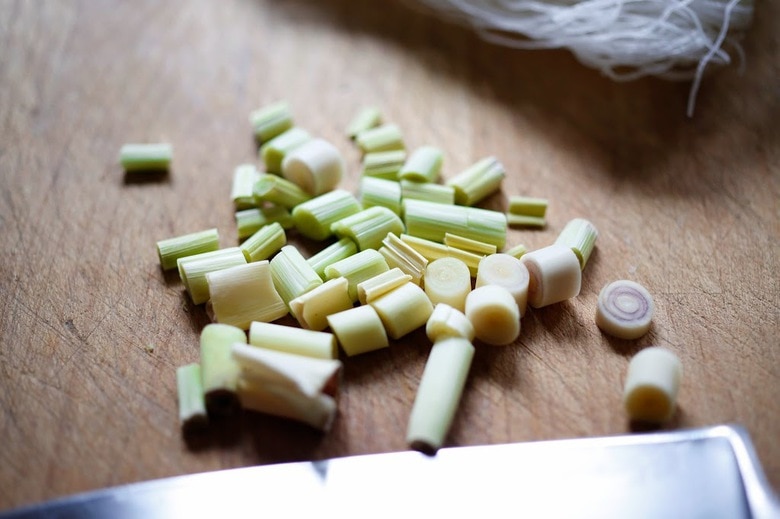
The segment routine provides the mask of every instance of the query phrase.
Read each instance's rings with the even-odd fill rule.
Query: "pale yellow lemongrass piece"
[[[289,129],[265,143],[260,147],[259,154],[265,166],[266,172],[277,174],[282,174],[282,163],[286,155],[313,138],[307,131],[297,127],[294,127]]]
[[[408,155],[404,149],[366,153],[363,158],[362,163],[362,176],[374,177],[379,178],[396,181],[398,180],[398,174],[401,168],[406,161]]]
[[[384,326],[375,309],[369,305],[364,305],[348,309],[328,316],[327,320],[331,329],[336,336],[341,347],[347,355],[351,356],[387,347],[389,343]]]
[[[205,428],[208,422],[202,383],[200,365],[195,363],[177,367],[176,374],[179,418],[183,433],[186,437]]]
[[[643,286],[630,280],[618,280],[604,286],[599,294],[595,321],[598,327],[607,334],[620,338],[630,340],[636,339],[647,333],[651,327],[654,308],[653,298]]]
[[[402,199],[416,199],[445,204],[454,204],[454,187],[428,182],[417,181],[406,178],[402,178],[400,181],[402,195]]]
[[[501,212],[478,208],[456,205],[442,204],[420,200],[409,199],[403,200],[404,220],[408,234],[433,241],[442,242],[446,233],[456,234],[467,238],[492,244],[502,249],[506,241],[507,225],[505,214]]]
[[[305,236],[314,240],[324,240],[332,234],[330,225],[341,219],[358,212],[362,209],[357,199],[348,191],[341,189],[337,189],[311,199],[298,205],[293,209],[292,214],[296,229]]]
[[[297,297],[322,284],[322,279],[308,263],[297,248],[286,244],[274,257],[270,262],[270,267],[274,285],[285,304],[289,305],[290,301]]]
[[[292,114],[288,104],[283,101],[279,101],[261,108],[250,113],[250,122],[253,128],[255,137],[258,142],[263,143],[268,141],[288,130],[293,126]]]
[[[524,254],[520,260],[527,267],[529,274],[528,303],[535,308],[539,308],[575,297],[579,294],[581,286],[581,268],[577,257],[570,247],[556,244]]]
[[[399,172],[398,177],[402,180],[409,180],[417,182],[423,182],[432,183],[437,181],[443,162],[443,154],[441,150],[432,146],[421,146],[414,151]],[[453,191],[453,201],[454,199],[454,189]]]
[[[521,328],[520,321],[521,317],[517,303],[511,293],[503,287],[498,285],[484,285],[471,291],[467,297],[465,307],[465,314],[474,327],[476,338],[487,344],[496,345],[506,345],[512,343],[518,338]]]
[[[445,233],[443,241],[445,245],[484,256],[485,255],[493,254],[497,252],[497,248],[495,245],[488,243],[463,237],[452,233]]]
[[[326,247],[306,260],[309,264],[322,279],[325,279],[325,268],[338,261],[354,255],[357,251],[357,246],[353,240],[349,238],[342,238]]]
[[[372,106],[362,108],[352,119],[347,126],[346,133],[350,139],[355,139],[359,133],[376,127],[380,125],[382,121],[382,116],[380,110]]]
[[[394,234],[390,233],[385,237],[379,250],[390,268],[398,268],[412,277],[411,281],[417,285],[421,284],[423,274],[428,262],[426,258]]]
[[[589,221],[581,218],[576,218],[568,222],[557,238],[555,244],[570,247],[577,257],[582,269],[584,269],[595,245],[598,234],[596,227]]]
[[[126,173],[150,171],[167,171],[173,158],[173,149],[171,144],[165,143],[160,143],[138,144],[133,143],[123,145],[119,154],[119,161]]]
[[[530,275],[526,266],[518,259],[513,256],[502,253],[496,253],[484,257],[481,261],[477,270],[475,287],[480,287],[486,285],[499,285],[507,289],[512,295],[517,303],[521,317],[526,313]]]
[[[282,163],[282,173],[285,178],[299,186],[302,190],[311,195],[316,196],[332,190],[339,184],[344,174],[345,165],[340,151],[332,144],[324,139],[314,138],[294,149],[286,155]]]
[[[357,285],[358,301],[364,305],[399,286],[412,280],[412,276],[403,272],[400,268],[396,267],[377,275],[362,282]]]
[[[321,331],[328,327],[327,316],[352,308],[353,302],[349,295],[347,278],[339,277],[327,281],[290,301],[290,311],[302,327],[313,330]]]
[[[365,209],[376,206],[386,207],[396,214],[400,215],[401,211],[401,187],[399,183],[395,181],[371,177],[362,177],[360,183],[360,202]]]
[[[238,211],[235,214],[238,239],[241,240],[245,239],[257,232],[261,228],[272,223],[277,222],[285,229],[293,227],[294,223],[292,215],[285,207],[279,206],[269,206],[261,208],[254,208]]]
[[[534,216],[506,213],[507,224],[511,227],[530,227],[541,228],[546,226],[546,218]]]
[[[434,343],[442,339],[453,337],[461,337],[473,342],[475,335],[475,331],[471,321],[467,318],[463,312],[452,307],[445,303],[439,303],[434,306],[434,310],[426,323],[426,334],[430,340]]]
[[[233,325],[244,330],[248,329],[252,321],[272,322],[288,314],[288,309],[275,287],[268,259],[212,272],[206,275],[210,293],[210,303],[216,322]]]
[[[200,360],[202,384],[206,407],[210,415],[227,415],[232,413],[239,407],[235,391],[237,386],[239,374],[239,366],[232,357],[231,350],[233,344],[248,341],[245,332],[239,328],[224,324],[208,324],[202,330],[200,336]]]
[[[337,344],[335,336],[331,333],[311,330],[266,322],[252,322],[249,331],[249,344],[259,347],[316,358],[331,359],[337,358]]]
[[[253,262],[265,260],[269,258],[283,247],[287,243],[286,234],[282,226],[276,221],[261,228],[243,242],[239,246],[245,256],[247,262]]]
[[[238,392],[242,407],[246,409],[293,420],[323,431],[328,431],[331,427],[337,413],[337,405],[335,399],[328,394],[304,395],[282,384],[270,383],[263,381],[242,381],[239,385]]]
[[[404,234],[400,237],[403,242],[407,244],[430,261],[446,257],[450,257],[458,259],[466,264],[472,277],[476,275],[477,269],[480,261],[483,255],[447,246],[441,243],[405,234]]]
[[[240,210],[258,207],[253,194],[253,187],[261,175],[254,164],[241,164],[235,168],[232,181],[231,196],[235,209]]]
[[[163,270],[170,270],[176,268],[178,259],[202,253],[219,250],[219,234],[216,228],[205,230],[162,240],[159,240],[156,244],[160,264]]]
[[[434,260],[428,264],[425,272],[423,285],[425,293],[433,304],[443,303],[464,312],[466,298],[471,289],[471,276],[468,266],[459,259],[451,257],[445,257]]]
[[[544,218],[546,214],[547,208],[549,203],[547,199],[515,195],[509,197],[508,209],[508,213],[519,215],[534,216]]]
[[[425,366],[409,419],[406,440],[411,448],[432,455],[442,446],[454,418],[469,372],[475,349],[468,339],[452,337],[440,340],[434,344]]]
[[[498,190],[506,174],[503,165],[494,157],[487,157],[480,160],[456,176],[446,181],[446,184],[455,188],[455,199],[457,204],[470,206],[477,203]]]
[[[667,349],[659,347],[650,347],[639,352],[630,361],[625,382],[623,400],[626,411],[632,420],[653,423],[662,423],[671,419],[674,414],[678,392],[682,377],[682,365],[678,357],[674,353]]]
[[[331,230],[338,238],[347,237],[353,240],[357,245],[359,250],[378,249],[382,244],[382,240],[390,233],[398,235],[404,232],[404,224],[399,216],[386,207],[375,206],[366,209],[337,221],[331,225]]]
[[[358,301],[357,290],[357,285],[363,281],[389,270],[389,268],[383,256],[374,249],[366,249],[351,256],[333,263],[325,268],[324,274],[327,279],[333,279],[339,277],[343,277],[347,279],[350,299],[354,302]]]
[[[282,177],[272,174],[265,174],[259,176],[252,189],[255,205],[261,205],[264,201],[290,209],[310,199],[312,196],[299,187],[298,185]]]
[[[401,150],[405,149],[402,132],[398,126],[394,124],[385,124],[377,127],[362,131],[356,136],[355,141],[363,152],[367,154],[374,152],[396,150]]]
[[[527,247],[523,244],[518,244],[513,246],[508,249],[506,249],[503,253],[513,256],[519,259],[528,252]]]
[[[389,336],[393,339],[398,339],[424,325],[433,311],[433,305],[423,290],[416,284],[410,282],[400,286],[369,303],[377,312]]]
[[[177,264],[179,275],[194,304],[203,304],[209,299],[209,289],[206,277],[208,273],[235,266],[246,264],[245,256],[239,247],[231,247],[185,257],[177,259]]]

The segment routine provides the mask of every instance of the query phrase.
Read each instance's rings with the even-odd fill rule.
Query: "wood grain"
[[[202,308],[191,305],[176,278],[160,272],[154,247],[157,239],[217,226],[224,246],[236,244],[229,190],[233,166],[256,158],[247,117],[251,110],[280,98],[290,101],[298,124],[336,144],[349,162],[346,188],[357,187],[359,155],[342,134],[348,119],[364,104],[374,104],[403,128],[409,147],[434,143],[446,151],[444,177],[451,176],[482,156],[497,155],[510,172],[501,191],[482,205],[500,210],[511,193],[551,198],[547,229],[510,232],[509,242],[536,248],[550,243],[570,217],[590,218],[602,231],[577,300],[528,313],[519,342],[505,348],[479,347],[448,445],[467,445],[625,433],[630,430],[619,401],[629,355],[650,344],[668,346],[680,355],[686,371],[674,428],[736,422],[748,427],[772,484],[780,489],[780,356],[778,348],[778,197],[780,193],[780,60],[776,2],[758,2],[755,25],[746,38],[744,73],[733,67],[711,73],[703,84],[694,120],[684,116],[688,85],[649,79],[626,84],[612,83],[560,51],[517,52],[483,43],[471,32],[401,3],[297,0],[30,2],[0,2],[0,293],[0,509],[96,488],[160,477],[255,464],[403,450],[405,423],[430,345],[420,331],[381,351],[348,359],[335,427],[326,436],[282,420],[258,415],[219,428],[209,444],[193,451],[182,440],[177,422],[174,370],[197,359],[199,329],[208,321]],[[614,341],[599,333],[593,321],[597,293],[605,283],[620,278],[636,279],[653,293],[658,311],[651,334],[635,342]],[[123,142],[166,140],[175,146],[174,168],[168,178],[143,183],[127,183],[115,160]],[[308,254],[316,245],[299,241]]]

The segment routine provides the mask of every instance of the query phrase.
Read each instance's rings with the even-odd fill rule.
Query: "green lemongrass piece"
[[[442,204],[420,200],[403,200],[404,220],[408,234],[438,242],[442,242],[446,233],[456,234],[463,237],[495,245],[500,249],[505,245],[507,229],[506,215],[501,212],[477,208],[456,205]]]
[[[422,182],[405,178],[400,179],[401,190],[403,199],[416,199],[445,204],[454,204],[454,189],[450,186],[443,185],[430,182]]]
[[[433,261],[441,258],[450,257],[459,259],[467,265],[472,277],[476,274],[479,263],[483,255],[463,250],[430,240],[406,234],[402,234],[400,239],[406,243],[422,255],[429,261]]]
[[[383,348],[389,345],[388,337],[383,324],[375,309],[367,304],[348,309],[328,316],[327,321],[337,338],[339,343],[346,354],[351,356]]]
[[[309,264],[322,279],[325,279],[325,268],[336,262],[354,255],[357,251],[357,246],[353,240],[345,237],[338,240],[320,251],[306,260]]]
[[[463,312],[465,306],[465,300],[471,289],[471,276],[468,266],[461,260],[451,257],[443,257],[429,263],[424,274],[424,291],[434,305],[444,303]]]
[[[177,260],[179,275],[194,304],[203,304],[209,299],[209,288],[206,277],[208,273],[235,266],[246,264],[246,260],[240,248],[232,247],[181,258]]]
[[[494,345],[506,345],[512,343],[518,338],[521,328],[520,321],[521,317],[518,305],[511,293],[501,285],[484,285],[471,291],[467,297],[465,307],[465,314],[474,327],[476,338],[487,344]]]
[[[183,433],[185,437],[204,429],[208,421],[201,377],[201,369],[199,363],[194,363],[177,367],[176,373],[179,417]]]
[[[659,424],[667,421],[673,417],[676,406],[676,401],[683,372],[682,365],[678,357],[670,350],[660,347],[650,347],[642,350],[631,359],[629,365],[624,387],[623,402],[630,419],[647,423]]]
[[[411,155],[399,172],[399,179],[425,183],[432,183],[437,181],[443,162],[443,154],[441,150],[432,146],[423,146],[416,149]]]
[[[362,177],[360,183],[360,202],[365,209],[376,206],[386,207],[399,216],[401,213],[401,206],[402,192],[401,185],[396,181],[379,178],[369,177]]]
[[[219,237],[217,228],[215,228],[205,230],[158,241],[156,245],[160,264],[163,270],[170,270],[176,268],[178,259],[206,252],[216,251],[219,247]]]
[[[404,273],[401,269],[396,267],[377,275],[362,282],[357,285],[358,299],[360,303],[364,305],[370,302],[405,283],[412,281],[412,276]]]
[[[397,180],[399,171],[407,159],[407,152],[402,149],[395,150],[366,153],[363,157],[362,164],[362,175],[364,176],[381,178],[389,180]]]
[[[434,454],[443,444],[453,420],[463,391],[474,354],[475,348],[468,339],[453,337],[437,341],[432,348],[423,372],[409,419],[406,440],[411,448],[428,454]]]
[[[173,156],[173,149],[171,144],[165,143],[152,143],[150,144],[126,144],[121,147],[119,155],[119,161],[125,172],[160,171],[165,171],[169,169]]]
[[[387,124],[363,131],[356,136],[355,141],[364,153],[368,153],[393,150],[405,150],[402,132],[398,126],[394,124]]]
[[[339,277],[343,277],[347,279],[349,285],[348,290],[350,299],[354,302],[358,301],[357,290],[357,285],[364,281],[389,270],[389,268],[384,258],[380,253],[373,249],[366,249],[351,256],[333,263],[325,268],[324,272],[327,279],[333,279]]]
[[[284,178],[271,174],[262,174],[257,179],[252,189],[255,205],[259,205],[263,202],[267,202],[290,209],[294,208],[295,206],[312,198],[311,195],[306,192],[296,184]]]
[[[548,199],[522,196],[510,196],[509,201],[508,212],[512,214],[541,217],[545,217],[548,204]]]
[[[471,206],[482,200],[499,189],[502,181],[506,174],[503,165],[494,157],[487,157],[480,160],[456,176],[446,181],[446,185],[454,186],[456,192],[455,197],[457,204]]]
[[[360,250],[377,249],[382,245],[382,240],[390,233],[398,235],[404,232],[403,223],[399,216],[386,207],[374,206],[334,222],[331,227],[331,231],[340,238],[349,237],[355,242]]]
[[[253,321],[271,322],[284,316],[288,313],[287,307],[277,291],[271,273],[271,268],[268,261],[264,260],[208,273],[206,277],[209,285],[211,309],[217,322],[231,325],[246,330]]]
[[[225,324],[208,324],[202,329],[200,337],[200,356],[202,385],[206,405],[209,415],[223,416],[233,413],[238,407],[236,392],[239,374],[239,366],[232,357],[231,348],[234,343],[246,343],[247,339],[245,332],[239,328]]]
[[[433,306],[429,298],[419,286],[410,282],[404,284],[369,303],[377,312],[389,336],[394,339],[398,339],[424,325],[433,311]]]
[[[293,227],[294,223],[292,215],[285,207],[279,206],[270,206],[261,208],[252,208],[235,212],[235,217],[237,229],[238,239],[242,240],[250,236],[263,227],[277,221],[285,230]]]
[[[411,281],[420,286],[428,260],[421,254],[394,234],[390,233],[385,237],[379,250],[390,268],[398,268],[412,277]]]
[[[486,285],[499,285],[507,289],[512,295],[517,303],[521,317],[526,313],[530,276],[527,268],[518,258],[504,253],[496,253],[484,257],[479,264],[475,284],[476,288]]]
[[[277,174],[281,174],[282,170],[282,162],[286,155],[311,139],[311,135],[306,131],[297,127],[293,127],[262,145],[259,151],[260,158],[264,161],[266,172]]]
[[[277,102],[254,111],[250,115],[250,121],[252,125],[255,137],[259,143],[264,143],[281,134],[291,128],[293,124],[292,114],[288,104],[285,102]]]
[[[295,148],[286,155],[282,163],[282,173],[285,178],[296,184],[309,194],[315,196],[331,191],[338,185],[344,174],[345,165],[340,151],[331,143],[323,139],[317,138],[310,140]]]
[[[336,358],[337,352],[337,346],[336,337],[331,333],[298,328],[265,322],[252,322],[249,331],[249,345],[315,358],[330,359]]]
[[[253,164],[241,164],[234,171],[231,192],[231,196],[236,210],[241,210],[259,206],[254,197],[253,192],[254,184],[260,179],[261,174]]]
[[[523,244],[518,244],[506,250],[503,253],[513,256],[519,259],[528,252],[527,247]]]
[[[495,245],[467,238],[450,233],[445,233],[443,241],[445,245],[466,251],[478,254],[485,255],[493,254],[497,252],[497,248]]]
[[[532,227],[541,228],[546,226],[546,217],[533,216],[509,213],[506,213],[507,224],[511,227]]]
[[[297,297],[322,284],[323,280],[294,246],[288,245],[283,247],[270,262],[271,273],[277,290],[285,304],[289,305],[290,301]]]
[[[352,308],[353,302],[349,295],[349,284],[346,278],[339,277],[327,281],[290,301],[290,311],[303,328],[320,331],[328,327],[327,316]]]
[[[361,211],[361,206],[357,199],[348,191],[341,189],[337,189],[318,196],[296,206],[292,211],[292,215],[295,226],[300,233],[309,238],[316,240],[323,240],[332,235],[331,226],[336,221]]]
[[[539,308],[575,297],[579,294],[581,287],[581,267],[577,257],[573,250],[565,245],[555,244],[527,253],[520,260],[527,267],[529,274],[528,303],[535,308]]]
[[[445,303],[439,303],[434,306],[434,310],[426,323],[426,334],[430,340],[434,343],[442,339],[453,337],[461,337],[473,342],[475,334],[474,327],[462,311],[456,309]]]
[[[582,269],[584,269],[594,247],[598,234],[596,227],[590,221],[580,218],[576,218],[568,222],[557,238],[555,244],[563,245],[571,248],[576,255]]]
[[[286,234],[282,226],[278,222],[274,222],[262,227],[256,232],[243,242],[239,246],[245,256],[247,262],[253,262],[265,260],[269,258],[283,247],[287,243]]]
[[[349,123],[346,130],[347,136],[351,139],[355,139],[358,134],[362,132],[376,127],[380,125],[382,121],[381,113],[377,107],[365,107],[359,111]]]

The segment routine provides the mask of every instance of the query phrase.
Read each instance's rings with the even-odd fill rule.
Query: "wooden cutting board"
[[[780,6],[767,1],[757,5],[755,25],[745,40],[744,74],[736,66],[712,72],[703,83],[693,120],[685,117],[688,84],[649,79],[619,85],[582,66],[564,51],[520,52],[485,44],[469,31],[395,2],[237,0],[220,2],[0,2],[0,269],[0,509],[115,484],[244,465],[403,450],[407,417],[430,346],[421,330],[394,343],[386,350],[346,359],[337,421],[326,435],[277,418],[255,415],[216,430],[210,444],[193,451],[182,441],[176,411],[175,368],[198,359],[198,333],[208,321],[203,307],[191,305],[176,276],[159,270],[156,240],[217,226],[223,247],[237,244],[229,191],[234,166],[257,159],[247,114],[279,98],[290,102],[297,124],[337,145],[349,166],[343,187],[357,191],[360,153],[344,135],[346,123],[363,105],[374,105],[402,128],[409,149],[429,143],[445,150],[444,179],[485,156],[496,155],[509,172],[501,190],[481,206],[501,210],[514,193],[550,199],[547,228],[509,231],[509,245],[547,246],[571,217],[588,217],[601,231],[579,298],[527,314],[520,339],[508,347],[479,346],[448,445],[468,445],[627,433],[631,429],[620,403],[622,384],[630,355],[649,345],[667,346],[681,357],[686,372],[672,429],[736,421],[748,427],[772,484],[780,489],[780,356],[778,346],[778,197],[780,193],[780,63],[775,25]],[[616,341],[600,333],[593,320],[598,291],[608,282],[623,278],[640,282],[654,295],[657,311],[652,332],[638,341]],[[115,159],[122,143],[165,140],[175,147],[174,167],[168,177],[140,183],[127,182]],[[309,255],[322,245],[289,237]]]

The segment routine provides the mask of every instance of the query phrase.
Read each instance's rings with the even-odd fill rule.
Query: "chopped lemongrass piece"
[[[519,244],[505,250],[503,253],[513,256],[519,259],[528,252],[527,247],[523,244]]]
[[[470,321],[463,312],[452,307],[445,303],[439,303],[434,306],[434,310],[426,323],[426,334],[431,341],[435,343],[442,339],[453,337],[461,337],[473,342],[475,334],[474,328]]]
[[[498,190],[505,175],[504,166],[494,157],[487,157],[477,162],[456,176],[448,180],[445,184],[455,188],[455,199],[457,204],[471,206]]]
[[[288,229],[292,227],[294,223],[292,215],[285,207],[279,206],[267,206],[269,207],[247,209],[235,212],[238,239],[242,240],[250,236],[263,227],[277,221],[284,229]]]
[[[206,406],[209,414],[221,416],[231,414],[239,407],[235,391],[238,383],[239,367],[232,357],[231,348],[234,343],[246,343],[247,339],[244,331],[234,326],[223,324],[208,324],[203,329],[200,336],[200,358],[202,383]]]
[[[541,228],[546,226],[546,219],[543,217],[506,213],[507,224],[511,227],[532,227]]]
[[[366,153],[363,158],[362,163],[362,175],[364,176],[381,178],[389,180],[397,180],[399,171],[407,159],[407,154],[404,149],[385,151]]]
[[[269,258],[283,247],[286,243],[286,235],[282,226],[276,221],[261,228],[247,239],[241,243],[240,248],[245,256],[247,262],[253,262],[265,260]]]
[[[362,177],[360,183],[360,200],[363,207],[368,208],[376,206],[386,207],[398,215],[401,215],[401,202],[402,196],[401,185],[396,181],[379,178],[369,177]]]
[[[575,297],[579,294],[581,286],[581,274],[580,263],[571,248],[556,244],[527,253],[519,260],[526,265],[529,273],[528,304],[535,308],[539,308]]]
[[[215,228],[205,230],[158,241],[156,245],[160,264],[163,270],[170,270],[176,268],[178,259],[206,252],[216,251],[219,247],[219,237],[217,228]]]
[[[385,294],[369,303],[377,312],[389,336],[394,339],[398,339],[420,327],[425,325],[433,310],[433,305],[423,290],[416,284],[409,282]]]
[[[410,246],[423,256],[429,261],[433,261],[440,258],[449,257],[457,258],[466,264],[472,277],[476,275],[477,269],[483,255],[478,254],[445,245],[434,241],[416,237],[407,234],[403,234],[400,239]]]
[[[274,286],[269,262],[264,260],[217,271],[206,274],[210,292],[210,303],[216,322],[232,325],[245,330],[249,328],[251,322],[255,321],[270,322],[285,316],[288,312],[287,307]]]
[[[441,447],[453,421],[464,387],[474,354],[475,347],[468,339],[454,337],[444,339],[434,344],[427,360],[410,415],[407,431],[406,440],[411,448],[430,455],[434,454]]]
[[[353,302],[349,295],[349,284],[346,278],[339,277],[327,281],[290,301],[290,311],[302,327],[313,330],[321,331],[328,327],[327,316],[352,308]]]
[[[316,240],[323,240],[332,235],[331,226],[334,222],[360,211],[361,207],[357,199],[348,191],[341,189],[336,189],[300,204],[293,209],[292,216],[296,229],[306,237]]]
[[[507,289],[512,295],[517,303],[521,317],[525,314],[527,306],[529,282],[530,276],[527,268],[518,258],[504,253],[496,253],[483,258],[478,267],[475,284],[476,288],[486,285],[499,285]]]
[[[400,180],[401,191],[403,199],[416,199],[445,204],[454,204],[454,189],[450,186],[443,185],[430,182],[421,182],[404,178]]]
[[[576,218],[568,222],[557,238],[555,244],[563,245],[571,248],[576,255],[582,269],[584,269],[594,247],[598,236],[598,232],[594,225],[587,220],[580,218]]]
[[[476,338],[487,344],[496,345],[506,345],[512,343],[518,338],[521,329],[519,308],[512,294],[505,288],[499,285],[485,285],[471,291],[466,299],[465,308],[465,314],[474,327]]]
[[[264,322],[252,322],[249,331],[249,344],[267,349],[316,358],[329,359],[336,359],[337,351],[336,337],[331,333],[304,329],[283,325]]]
[[[312,138],[308,132],[300,128],[293,127],[262,145],[259,151],[260,158],[263,160],[267,172],[277,174],[281,174],[283,160],[287,154],[304,144]]]
[[[520,196],[510,196],[509,198],[508,213],[519,215],[534,216],[544,218],[546,214],[548,203],[548,199]]]
[[[464,311],[466,298],[471,290],[471,276],[468,266],[461,260],[451,257],[444,257],[433,261],[428,264],[425,272],[423,287],[432,304],[445,303],[460,311]]]
[[[173,155],[173,150],[172,145],[165,143],[154,143],[152,144],[124,144],[120,150],[119,157],[119,161],[125,172],[160,171],[168,171]]]
[[[437,180],[442,166],[443,158],[443,154],[441,150],[432,146],[422,146],[415,150],[400,170],[398,175],[400,180],[409,180],[417,182],[425,182],[432,183]]]
[[[356,136],[355,141],[364,153],[368,154],[374,152],[396,150],[405,150],[402,132],[398,126],[394,124],[386,124],[363,131]]]
[[[327,321],[342,348],[347,355],[351,356],[387,347],[389,343],[384,326],[379,316],[374,308],[368,305],[364,305],[345,310],[328,316]]]
[[[651,295],[643,286],[635,282],[627,280],[619,280],[606,285],[600,292],[598,299],[596,315],[596,325],[604,332],[615,337],[629,340],[636,339],[647,333],[650,329],[654,310],[654,303]]]
[[[254,134],[258,142],[264,143],[288,130],[292,127],[293,123],[292,115],[289,107],[286,102],[277,102],[254,111],[250,115],[250,121],[253,128]]]
[[[474,253],[480,255],[487,255],[497,253],[497,248],[495,245],[467,238],[450,233],[445,233],[443,241],[445,245],[465,251]]]
[[[354,302],[358,300],[357,291],[357,285],[362,282],[384,272],[388,271],[389,267],[381,254],[375,250],[371,249],[366,249],[351,256],[333,263],[325,268],[324,272],[327,279],[333,279],[339,277],[343,277],[347,279],[349,284],[348,288],[350,299]]]
[[[254,185],[261,176],[261,174],[253,164],[241,164],[234,171],[231,192],[231,196],[236,210],[240,210],[257,207],[253,192]]]
[[[341,238],[341,239],[326,247],[306,260],[309,264],[322,279],[325,279],[325,268],[338,261],[349,257],[353,255],[357,252],[357,246],[353,240],[349,238]]]
[[[199,363],[194,363],[181,366],[176,371],[179,416],[183,434],[186,437],[205,429],[207,423],[207,415],[201,377],[201,369]]]
[[[289,419],[300,422],[322,431],[328,431],[331,427],[337,413],[337,405],[335,399],[327,394],[306,395],[282,383],[271,383],[261,380],[250,379],[249,381],[242,381],[239,386],[238,392],[242,407],[249,410]]]
[[[282,163],[282,173],[285,178],[294,183],[311,195],[316,196],[332,190],[338,185],[344,174],[345,165],[340,151],[331,143],[323,139],[317,138],[308,141],[296,148],[286,155]]]
[[[209,299],[209,288],[206,277],[208,273],[235,266],[246,264],[246,259],[240,248],[232,247],[181,258],[177,260],[179,275],[194,304],[203,304]]]
[[[252,191],[256,205],[260,205],[263,202],[269,202],[276,205],[291,209],[297,205],[310,199],[311,195],[306,192],[296,184],[284,178],[271,174],[264,174],[259,176],[253,187]]]
[[[351,139],[355,139],[358,134],[362,132],[376,127],[380,125],[382,121],[381,113],[377,107],[366,107],[359,111],[349,123],[346,130],[347,136]]]
[[[398,268],[410,276],[413,283],[420,285],[428,260],[413,248],[394,234],[389,233],[383,241],[383,245],[379,250],[390,268]]]
[[[276,289],[284,302],[289,305],[290,301],[297,297],[322,284],[322,279],[294,246],[288,245],[283,247],[270,262],[271,272]]]
[[[396,267],[377,275],[362,282],[357,285],[358,299],[360,303],[364,305],[405,283],[412,281],[412,276],[403,272],[400,268]]]
[[[478,208],[436,203],[420,200],[403,200],[404,220],[408,234],[419,237],[439,242],[443,241],[445,233],[456,234],[463,237],[492,244],[502,249],[506,241],[507,225],[505,213]]]
[[[682,365],[679,359],[674,353],[667,349],[659,347],[650,347],[639,352],[630,361],[625,382],[623,400],[626,411],[632,420],[653,423],[662,423],[669,420],[673,416],[682,375]]]
[[[389,233],[400,235],[404,230],[403,223],[399,216],[386,207],[374,206],[334,222],[331,226],[331,230],[338,238],[349,237],[355,242],[360,250],[377,249],[382,245],[382,241]]]

